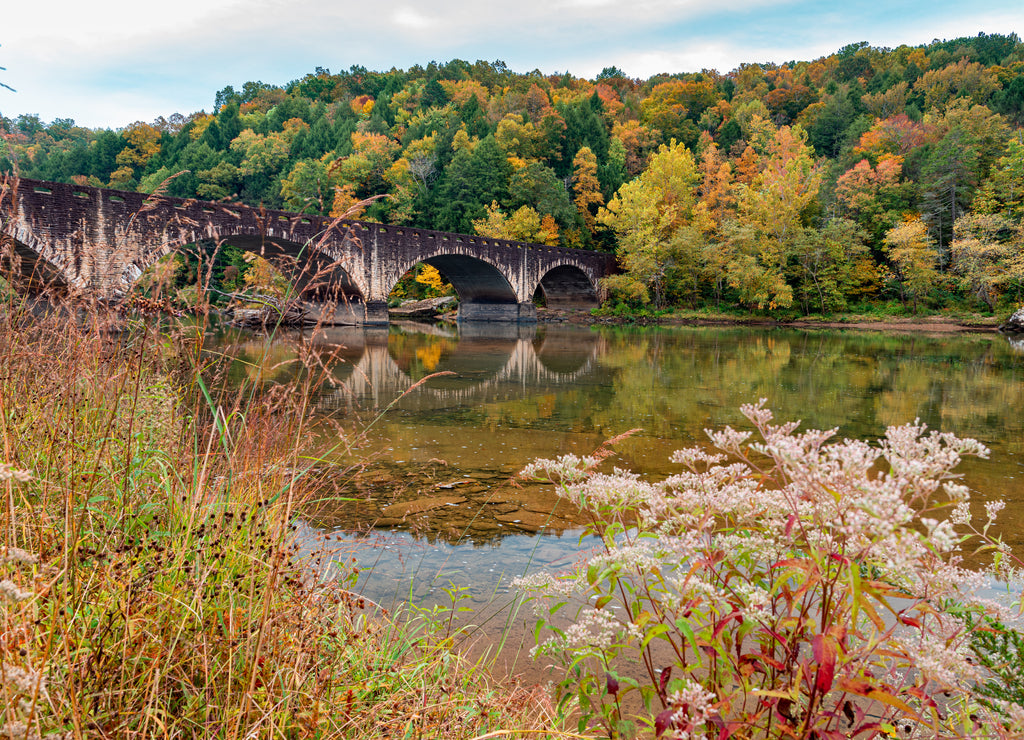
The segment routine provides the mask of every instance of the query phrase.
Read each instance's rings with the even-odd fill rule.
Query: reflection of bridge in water
[[[356,327],[336,327],[319,333],[314,343],[344,347],[339,353],[347,361],[336,369],[335,377],[341,384],[319,395],[317,408],[325,411],[356,406],[383,408],[397,401],[401,409],[418,410],[455,405],[467,405],[520,398],[528,389],[531,394],[578,383],[593,371],[601,340],[598,336],[529,325],[486,326],[485,330],[469,325],[462,325],[457,333],[431,326],[419,327],[406,325],[391,333]]]
[[[299,358],[312,352],[331,370],[331,382],[323,384],[314,401],[314,411],[356,422],[389,407],[399,412],[389,424],[378,426],[362,452],[365,464],[356,475],[343,474],[338,480],[337,498],[319,497],[317,505],[304,513],[320,527],[362,531],[375,527],[411,531],[432,540],[487,542],[520,532],[559,532],[578,526],[577,512],[546,485],[508,485],[521,462],[511,451],[537,444],[537,457],[552,448],[551,432],[535,433],[526,427],[480,428],[473,414],[462,418],[462,411],[513,402],[555,397],[572,387],[601,383],[604,338],[576,327],[489,324],[480,326],[464,323],[456,330],[431,325],[399,324],[388,329],[367,327],[333,327],[308,335],[287,334],[271,340],[250,340],[234,346],[247,371],[274,382],[291,383],[304,370]]]

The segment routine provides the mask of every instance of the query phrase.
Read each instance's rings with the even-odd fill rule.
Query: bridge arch
[[[401,263],[385,287],[388,295],[403,276],[419,262],[436,268],[453,286],[460,300],[459,321],[497,321],[516,320],[519,314],[521,301],[514,286],[515,278],[507,274],[505,268],[482,258],[457,252],[440,252],[405,261]]]
[[[550,308],[593,308],[600,304],[598,289],[590,275],[578,266],[570,263],[561,263],[550,268],[544,273],[536,287],[534,297],[542,300]]]
[[[167,254],[190,251],[189,246],[209,250],[210,255],[216,250],[229,246],[261,256],[290,281],[295,291],[295,298],[303,304],[312,318],[332,319],[332,323],[345,324],[362,323],[365,317],[365,301],[366,289],[360,264],[354,270],[347,260],[326,249],[315,249],[310,244],[279,237],[271,237],[254,230],[240,229],[236,231],[217,231],[200,240],[168,242],[159,253],[152,252],[147,255],[147,260],[134,263],[127,268],[122,277],[122,283],[129,286],[150,266]]]
[[[66,290],[72,287],[67,277],[73,272],[62,254],[52,249],[49,240],[37,238],[30,226],[22,222],[2,220],[3,232],[0,236],[0,277],[14,281],[17,285],[25,287],[34,292],[46,289]]]

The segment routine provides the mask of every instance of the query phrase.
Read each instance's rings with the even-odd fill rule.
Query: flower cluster
[[[31,476],[30,471],[18,469],[6,463],[0,463],[0,482],[12,480],[23,483],[31,480]]]
[[[576,669],[592,667],[595,679],[618,664],[646,666],[648,690],[662,700],[661,712],[646,719],[660,734],[670,729],[673,737],[688,737],[708,719],[712,702],[728,706],[732,732],[746,726],[767,737],[856,735],[882,718],[914,707],[918,723],[952,730],[966,716],[984,711],[972,697],[970,680],[982,678],[968,660],[969,624],[945,607],[1005,616],[993,602],[974,596],[997,574],[1009,574],[1005,547],[984,537],[1003,503],[986,503],[986,530],[972,530],[968,487],[955,481],[955,468],[966,455],[985,457],[990,452],[979,442],[929,430],[919,422],[889,429],[878,443],[836,438],[836,429],[799,431],[796,423],[775,424],[763,401],[741,408],[758,434],[727,428],[708,432],[713,450],[693,446],[672,456],[686,470],[655,483],[626,471],[591,473],[592,461],[571,456],[530,466],[531,477],[550,470],[561,494],[590,511],[605,549],[565,579],[583,594],[569,628],[546,624],[556,635],[540,647]],[[1000,556],[989,571],[967,568],[961,548],[974,536]],[[619,691],[580,699],[614,731]],[[603,682],[566,680],[564,691],[590,691]],[[676,670],[675,690],[667,693],[660,664]],[[962,707],[965,715],[935,713],[939,705]],[[939,695],[946,691],[959,691],[958,703]],[[539,581],[523,581],[519,585],[541,588]]]

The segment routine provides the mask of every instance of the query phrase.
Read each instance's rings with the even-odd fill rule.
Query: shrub
[[[1009,616],[1006,609],[972,595],[992,578],[1014,576],[1005,547],[987,532],[1001,504],[986,504],[987,524],[973,528],[967,488],[955,480],[954,469],[963,456],[989,453],[979,442],[929,430],[919,423],[889,429],[879,444],[833,439],[836,430],[796,432],[796,423],[775,425],[763,402],[742,408],[761,438],[729,428],[709,433],[714,452],[697,446],[674,453],[684,471],[656,484],[626,471],[593,472],[601,456],[535,462],[523,474],[558,482],[561,493],[594,515],[590,530],[603,544],[598,555],[563,575],[534,575],[518,582],[537,597],[539,653],[552,658],[566,670],[559,688],[562,702],[574,696],[580,704],[580,728],[597,727],[610,739],[631,735],[636,729],[623,704],[634,691],[643,702],[635,718],[658,737],[830,738],[869,737],[913,725],[918,737],[1005,736],[1019,727],[1024,710],[1008,702],[983,704],[974,687],[988,675],[971,657],[971,624],[987,616]],[[964,565],[965,548],[976,546],[989,554],[990,568],[972,570]]]

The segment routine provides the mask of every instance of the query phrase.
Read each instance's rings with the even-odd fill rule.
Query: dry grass
[[[543,693],[499,685],[452,650],[445,619],[401,622],[368,612],[340,583],[311,584],[308,567],[297,560],[293,523],[303,495],[323,496],[318,476],[304,477],[309,449],[306,406],[318,373],[313,369],[305,386],[271,390],[225,384],[223,367],[203,353],[201,329],[140,323],[117,335],[103,332],[97,317],[64,309],[39,318],[13,301],[0,304],[0,492],[3,496],[0,580],[11,585],[0,596],[0,736],[137,737],[563,737]]]

